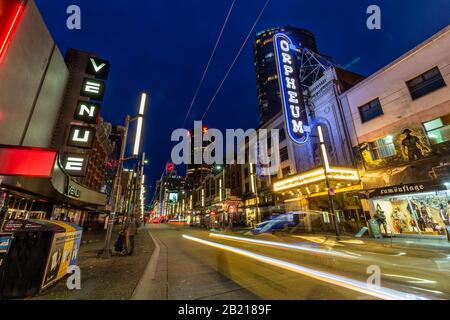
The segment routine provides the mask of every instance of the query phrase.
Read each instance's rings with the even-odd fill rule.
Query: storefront
[[[380,221],[381,231],[388,234],[401,235],[419,235],[442,236],[446,235],[445,227],[450,225],[450,192],[444,182],[425,182],[415,184],[401,185],[377,189],[369,192],[370,196],[370,204],[374,213],[374,218]]]

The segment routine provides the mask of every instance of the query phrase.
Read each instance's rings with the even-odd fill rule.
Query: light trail
[[[188,240],[237,254],[277,267],[328,283],[342,287],[378,298],[386,300],[428,300],[427,298],[390,289],[386,288],[378,288],[370,286],[363,282],[336,275],[308,268],[284,261],[253,253],[249,251],[201,239],[186,235],[182,235],[183,238]]]
[[[240,237],[232,236],[217,234],[210,234],[210,237],[217,238],[225,239],[233,241],[238,241],[242,242],[258,244],[263,245],[272,246],[290,249],[314,253],[326,254],[327,255],[332,255],[345,258],[354,259],[359,258],[356,256],[351,256],[353,255],[338,252],[302,246],[295,245],[284,243],[269,241],[253,239]]]

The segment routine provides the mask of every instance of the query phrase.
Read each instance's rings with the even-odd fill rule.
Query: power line
[[[253,33],[255,28],[263,14],[270,1],[271,0],[266,0],[266,1],[250,31],[244,41],[227,72],[224,77],[217,90],[213,96],[202,117],[202,121],[204,119],[210,108],[214,102],[217,96],[221,90],[224,84],[232,70],[249,39]]]
[[[185,125],[191,111],[196,100],[200,90],[206,77],[208,71],[218,47],[223,34],[234,7],[236,0],[233,0],[233,1],[227,15],[215,44],[214,48],[211,54],[208,62],[204,71],[200,82],[197,88],[185,118],[183,126]]]

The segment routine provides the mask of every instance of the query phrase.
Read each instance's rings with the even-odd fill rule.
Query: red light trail
[[[17,26],[24,9],[25,5],[25,4],[22,0],[18,6],[18,7],[15,11],[15,13],[11,22],[11,23],[7,29],[8,30],[6,34],[3,39],[0,39],[0,65],[2,61],[8,45]]]

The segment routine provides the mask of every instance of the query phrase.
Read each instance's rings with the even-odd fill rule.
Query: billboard
[[[278,75],[281,94],[282,106],[286,131],[291,141],[297,144],[303,144],[307,142],[309,136],[308,129],[308,121],[307,114],[301,88],[299,68],[298,69],[294,43],[285,33],[277,33],[274,37],[274,44]]]

